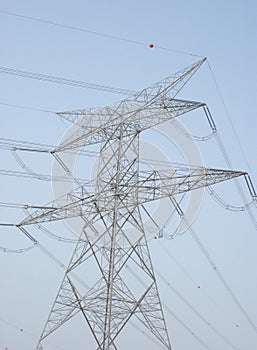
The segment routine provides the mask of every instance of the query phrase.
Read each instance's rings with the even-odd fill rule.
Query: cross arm
[[[197,62],[137,93],[129,99],[125,99],[113,105],[104,107],[99,109],[91,109],[81,110],[59,113],[57,115],[70,121],[79,126],[78,130],[53,151],[56,152],[81,147],[91,144],[100,143],[104,140],[114,140],[121,136],[125,137],[136,133],[156,125],[164,121],[180,115],[198,107],[205,105],[198,102],[176,100],[175,97],[206,60],[205,58]],[[167,117],[167,111],[169,112]]]
[[[87,213],[96,213],[97,209],[95,205],[95,196],[86,191],[83,186],[69,193],[68,193],[57,200],[52,202],[51,205],[42,206],[29,215],[17,225],[15,225],[19,227],[32,224],[62,220],[74,217],[84,216]]]
[[[114,140],[123,137],[128,137],[139,133],[147,129],[169,120],[173,119],[198,108],[204,107],[206,105],[202,102],[174,99],[163,99],[146,107],[141,104],[143,103],[131,103],[125,101],[117,106],[107,107],[95,112],[88,112],[89,114],[84,116],[87,118],[87,122],[76,130],[72,135],[56,148],[54,152],[58,152],[104,142],[107,140]],[[109,121],[103,122],[106,116],[106,119],[109,112]]]
[[[202,65],[206,60],[206,58],[204,58],[187,67],[183,69],[140,91],[135,93],[128,99],[123,100],[118,103],[122,104],[127,101],[140,103],[144,105],[144,107],[155,102],[159,100],[168,99],[166,100],[174,99],[179,92],[184,86],[192,77]],[[55,113],[60,117],[80,126],[87,124],[89,120],[88,116],[95,113],[96,109],[81,109],[77,110],[61,112]],[[110,117],[113,114],[108,111],[102,115],[104,121],[110,121]],[[108,106],[101,109],[104,111],[112,108]]]
[[[158,100],[164,97],[167,98],[175,98],[176,96],[184,86],[192,77],[202,65],[206,61],[206,57],[200,60],[189,66],[188,66],[181,70],[152,85],[152,86],[148,87],[137,93],[135,95],[133,99],[136,101],[143,101],[146,103],[150,103],[154,101]]]
[[[215,169],[201,167],[195,168],[188,168],[184,168],[171,171],[159,171],[145,172],[141,174],[138,182],[133,185],[137,188],[138,198],[138,202],[141,204],[147,202],[161,199],[166,197],[170,197],[196,189],[209,186],[247,174],[246,172],[238,171]]]

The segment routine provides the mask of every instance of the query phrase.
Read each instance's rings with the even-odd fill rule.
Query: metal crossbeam
[[[105,107],[99,110],[88,111],[84,111],[83,116],[80,122],[80,128],[74,132],[71,136],[57,147],[53,152],[59,152],[101,143],[108,139],[109,140],[113,140],[118,139],[122,134],[122,137],[129,137],[164,122],[175,118],[198,108],[206,106],[201,102],[168,99],[159,101],[156,101],[147,106],[142,102],[123,101],[112,106]],[[73,111],[70,115],[73,116]]]

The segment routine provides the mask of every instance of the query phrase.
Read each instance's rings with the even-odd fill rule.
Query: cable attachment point
[[[215,133],[217,130],[214,120],[207,105],[204,105],[203,108],[208,121],[213,133]]]
[[[246,174],[244,175],[246,182],[247,186],[251,195],[251,196],[255,202],[257,200],[257,196],[254,186],[250,177],[248,174]]]

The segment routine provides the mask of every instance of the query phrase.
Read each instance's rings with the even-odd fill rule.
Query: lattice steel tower
[[[200,167],[186,167],[165,169],[142,170],[140,166],[139,138],[142,131],[163,123],[195,109],[206,106],[204,103],[181,100],[175,98],[177,94],[203,63],[206,60],[202,60],[134,95],[113,105],[98,109],[73,111],[58,114],[79,126],[76,131],[56,148],[51,153],[58,159],[61,152],[100,143],[99,159],[96,179],[89,185],[83,185],[54,202],[52,208],[42,208],[37,210],[20,223],[19,227],[81,216],[85,224],[77,244],[36,349],[43,349],[43,340],[79,312],[83,315],[96,341],[96,348],[100,350],[117,350],[116,339],[131,318],[137,318],[165,348],[172,349],[168,334],[149,251],[141,208],[146,203],[168,197],[172,198],[176,195],[243,175],[244,172],[212,169]],[[132,283],[126,273],[126,266],[129,262],[142,283]],[[74,277],[74,271],[80,271],[80,278],[92,284],[82,288]],[[90,277],[90,268],[94,265],[99,272]],[[86,271],[81,272],[86,265]]]

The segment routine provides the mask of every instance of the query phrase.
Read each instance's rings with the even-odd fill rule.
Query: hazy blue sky
[[[207,57],[208,61],[179,95],[180,98],[207,102],[218,129],[218,134],[226,149],[234,169],[249,171],[253,182],[257,183],[256,150],[256,115],[257,47],[256,38],[257,6],[254,0],[236,1],[187,1],[98,1],[14,1],[0,2],[0,29],[1,51],[0,66],[133,90],[139,90],[200,59],[194,55]],[[206,192],[199,214],[192,226],[248,316],[244,315],[224,286],[188,232],[171,240],[157,239],[149,242],[157,277],[173,350],[232,350],[255,350],[257,345],[257,327],[256,228],[256,210],[232,212],[220,207]],[[0,253],[1,296],[0,301],[0,350],[34,350],[55,297],[64,272],[58,265],[38,248],[22,254]],[[11,107],[5,104],[26,106],[53,111],[59,111],[108,105],[121,99],[122,95],[73,87],[0,74],[0,137],[56,145],[71,125],[48,113]],[[0,202],[45,204],[53,198],[50,182],[0,175]],[[95,344],[82,318],[76,318],[51,337],[43,350],[96,349]],[[162,349],[133,327],[121,334],[118,344],[120,349]],[[31,227],[31,232],[43,246],[64,263],[68,263],[74,245],[57,242]],[[219,168],[228,168],[215,139],[198,143],[204,165]],[[192,134],[202,136],[210,133],[203,112],[183,115],[181,121]],[[24,163],[35,172],[51,174],[52,159],[45,155],[19,153]],[[16,248],[25,247],[31,243],[13,228],[0,227],[0,247]],[[162,139],[160,134],[152,132],[144,135],[145,142],[156,144],[170,160],[181,161],[180,150]],[[217,186],[217,192],[225,202],[240,206],[244,204],[233,181]],[[108,36],[77,31],[6,14],[2,10],[81,28]],[[22,210],[1,208],[0,222],[18,223],[26,215]],[[1,150],[1,169],[24,171],[10,151]],[[60,236],[67,234],[64,226],[55,224],[46,226]],[[89,166],[80,162],[79,175],[84,177]],[[244,181],[239,182],[247,201],[251,200]],[[170,234],[176,225],[171,223],[165,228]],[[150,41],[156,45],[152,50],[148,46]],[[109,36],[131,40],[118,40]],[[179,296],[187,300],[187,305]]]

